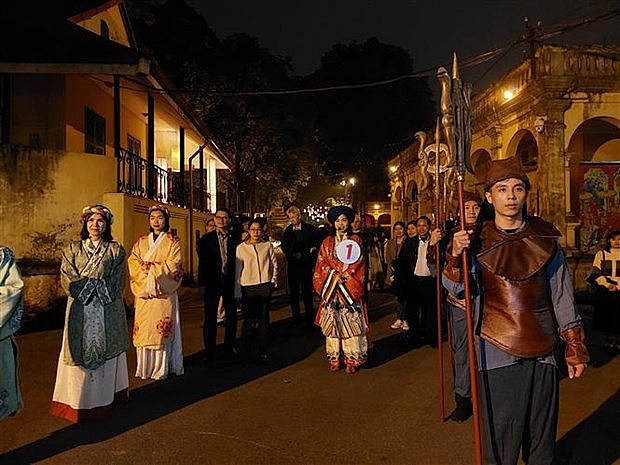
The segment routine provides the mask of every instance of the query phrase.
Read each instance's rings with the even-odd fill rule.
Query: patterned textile
[[[136,347],[147,347],[151,349],[161,349],[174,339],[174,326],[179,323],[175,320],[174,312],[177,292],[183,276],[182,255],[179,239],[168,233],[161,233],[155,241],[152,233],[139,238],[132,248],[128,261],[131,290],[135,297],[135,319],[133,331],[133,342]],[[146,263],[150,264],[147,272],[142,265]]]
[[[113,215],[107,207],[102,205],[97,204],[95,205],[87,206],[83,208],[81,216],[83,220],[87,219],[90,215],[95,214],[99,214],[104,217],[108,225],[111,225],[113,222]]]
[[[129,344],[125,311],[122,296],[125,252],[118,243],[102,241],[96,246],[89,239],[82,241],[72,242],[63,252],[61,267],[61,284],[69,295],[65,325],[65,337],[63,341],[62,356],[64,363],[92,369],[96,369],[112,358],[127,350]]]
[[[23,284],[20,273],[17,268],[13,253],[10,249],[0,246],[0,420],[21,410],[23,403],[20,390],[18,374],[17,347],[13,335],[19,329],[23,308],[22,300]]]
[[[328,359],[333,366],[343,355],[347,366],[359,366],[367,360],[367,342],[368,320],[365,303],[363,299],[365,287],[365,262],[363,253],[356,263],[345,264],[338,260],[335,252],[337,241],[334,236],[329,236],[322,242],[313,277],[314,288],[321,297],[320,310],[317,314],[315,323],[320,325],[326,338],[326,351]],[[360,238],[354,234],[351,239],[361,243]]]

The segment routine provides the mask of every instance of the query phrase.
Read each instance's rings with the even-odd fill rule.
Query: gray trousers
[[[471,384],[469,370],[469,364],[467,340],[467,336],[466,315],[464,310],[448,304],[448,315],[452,331],[451,334],[451,348],[453,356],[454,380],[454,393],[467,398],[471,398]]]
[[[483,441],[485,458],[485,464],[494,465],[517,465],[520,449],[523,456],[523,461],[529,465],[551,465],[554,458],[558,414],[559,386],[557,371],[554,366],[537,362],[533,359],[522,359],[518,364],[481,372],[480,392],[484,435]]]

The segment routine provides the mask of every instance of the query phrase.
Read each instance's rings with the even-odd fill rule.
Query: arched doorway
[[[487,150],[483,149],[479,149],[471,154],[470,160],[472,168],[474,171],[474,179],[473,183],[477,184],[483,182],[486,176],[488,164],[491,160],[491,154]]]
[[[596,117],[582,122],[571,136],[567,151],[571,154],[570,175],[570,207],[572,212],[577,213],[581,223],[577,238],[577,245],[582,252],[594,253],[607,234],[614,229],[620,229],[620,120],[610,117]]]
[[[407,208],[403,210],[403,220],[406,222],[413,218],[418,217],[419,203],[419,193],[417,183],[414,181],[410,181],[407,186],[406,195],[407,199],[409,200]]]

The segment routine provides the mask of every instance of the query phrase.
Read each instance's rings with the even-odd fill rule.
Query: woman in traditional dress
[[[109,209],[101,204],[83,208],[81,240],[72,242],[63,250],[60,273],[62,286],[68,295],[63,336],[51,409],[51,413],[73,422],[98,418],[110,413],[114,403],[128,400],[128,379],[126,353],[129,341],[125,309],[122,298],[124,282],[125,251],[120,244],[112,240],[111,227],[113,216]]]
[[[240,299],[244,319],[241,340],[241,355],[246,359],[250,357],[254,328],[258,327],[258,352],[260,360],[267,360],[268,356],[267,351],[269,328],[269,305],[273,287],[277,285],[278,267],[273,246],[270,241],[264,239],[262,223],[257,220],[250,220],[248,227],[248,236],[245,241],[238,245],[236,249],[236,261],[235,298]]]
[[[12,251],[8,248],[0,246],[0,420],[21,410],[23,404],[20,390],[18,374],[17,347],[13,334],[19,329],[23,307],[22,300],[23,282]]]
[[[614,352],[620,349],[620,230],[613,230],[608,235],[604,249],[597,252],[594,259],[591,273],[587,281],[596,288],[593,324],[595,328],[607,335],[606,347]]]
[[[135,316],[133,332],[133,342],[136,348],[137,360],[136,377],[156,379],[165,379],[169,373],[180,375],[184,373],[178,297],[177,292],[183,276],[182,253],[178,237],[174,236],[170,233],[170,213],[164,205],[155,205],[150,208],[148,214],[150,233],[140,237],[134,245],[128,260],[131,290],[135,297]]]
[[[336,206],[329,210],[327,217],[332,227],[331,233],[321,245],[313,277],[314,288],[321,297],[321,302],[315,323],[321,327],[326,339],[326,351],[330,371],[339,371],[344,365],[347,373],[355,373],[367,360],[368,344],[366,334],[369,328],[366,306],[364,302],[365,277],[366,265],[362,248],[362,242],[359,236],[351,233],[350,225],[354,219],[355,215],[352,209],[346,206]]]

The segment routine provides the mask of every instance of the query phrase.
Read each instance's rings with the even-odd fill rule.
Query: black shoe
[[[455,394],[456,407],[450,415],[449,419],[458,423],[461,423],[465,421],[470,418],[473,412],[472,407],[471,398],[463,397],[457,394]]]
[[[262,361],[268,361],[268,354],[265,352],[261,352],[259,355],[259,360]]]
[[[239,352],[237,347],[226,347],[228,348],[224,348],[224,357],[227,359],[235,359],[239,356]]]

